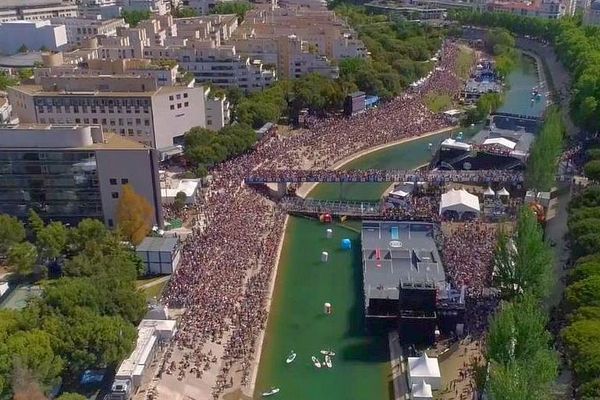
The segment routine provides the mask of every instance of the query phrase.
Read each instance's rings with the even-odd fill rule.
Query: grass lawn
[[[162,293],[168,282],[168,280],[164,281],[156,284],[141,290],[145,293],[147,299],[151,299],[154,298],[159,299]]]

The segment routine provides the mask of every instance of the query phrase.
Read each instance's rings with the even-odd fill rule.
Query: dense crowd
[[[444,267],[451,283],[458,288],[465,286],[467,290],[466,315],[465,320],[467,327],[468,333],[474,335],[482,333],[486,325],[487,319],[498,303],[498,298],[490,289],[492,285],[493,259],[497,237],[495,225],[482,223],[478,221],[463,223],[458,223],[448,227],[449,229],[443,232],[443,248],[442,255]]]
[[[182,381],[189,375],[199,379],[208,369],[219,368],[212,396],[217,399],[226,388],[249,383],[251,368],[258,337],[266,322],[269,287],[283,229],[284,214],[262,196],[242,183],[245,177],[257,168],[266,171],[317,168],[330,168],[334,163],[363,149],[447,127],[444,118],[429,111],[422,101],[425,90],[418,91],[406,94],[377,108],[349,118],[332,118],[313,124],[311,130],[287,137],[268,135],[262,138],[253,151],[222,164],[212,171],[213,180],[208,192],[199,207],[203,211],[204,230],[197,229],[187,237],[183,248],[181,265],[173,275],[163,299],[171,307],[185,309],[178,333],[166,356],[161,373],[173,374]],[[458,52],[454,43],[446,42],[443,46],[440,63],[429,79],[453,89],[455,76],[450,72],[455,64]],[[223,354],[217,358],[212,345],[222,346]]]
[[[501,182],[513,184],[523,183],[524,176],[522,172],[509,170],[430,170],[409,171],[399,170],[376,170],[372,169],[362,170],[300,170],[286,169],[284,170],[263,170],[255,171],[245,180],[249,183],[254,182],[426,182],[441,185],[451,182],[460,182],[480,184],[496,182]]]

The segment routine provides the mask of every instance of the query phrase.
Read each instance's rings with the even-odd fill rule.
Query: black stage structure
[[[447,282],[442,263],[434,238],[436,234],[436,227],[433,223],[399,221],[363,221],[362,230],[363,286],[365,313],[367,320],[383,319],[392,320],[396,323],[402,342],[409,344],[430,344],[434,342],[436,329],[445,334],[456,332],[464,322],[464,287],[459,290],[452,289]]]

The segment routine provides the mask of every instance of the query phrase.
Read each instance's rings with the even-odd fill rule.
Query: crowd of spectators
[[[254,170],[268,171],[315,168],[320,169],[330,168],[335,163],[361,150],[400,139],[415,136],[448,127],[443,117],[429,111],[423,103],[423,96],[427,91],[422,88],[395,99],[379,107],[348,118],[335,117],[313,123],[312,128],[290,136],[267,135],[261,139],[253,151],[221,164],[211,172],[213,179],[205,197],[197,207],[203,214],[203,229],[198,228],[186,238],[182,253],[182,263],[173,275],[162,300],[171,307],[184,309],[179,330],[163,362],[160,374],[169,374],[189,383],[188,379],[202,379],[206,371],[216,372],[212,395],[216,399],[228,388],[249,383],[258,338],[265,327],[268,301],[279,244],[283,231],[285,215],[269,201],[244,183],[244,179]],[[430,77],[437,87],[455,88],[455,76],[452,72],[458,52],[454,43],[446,42],[443,46],[439,64]]]

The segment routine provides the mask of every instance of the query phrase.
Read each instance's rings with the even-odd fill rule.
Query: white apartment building
[[[86,68],[80,67],[80,63],[72,64],[65,64],[61,52],[43,57],[44,63],[44,67],[34,69],[34,76],[36,84],[41,84],[42,80],[53,76],[71,76],[75,75],[84,76],[127,75],[145,78],[150,78],[154,80],[158,86],[173,86],[177,85],[178,70],[178,65],[173,63],[154,63],[150,60],[144,59],[126,59],[108,60],[94,59],[86,61]]]
[[[54,17],[49,20],[54,24],[60,24],[65,25],[68,45],[78,47],[87,39],[100,35],[107,36],[116,36],[118,27],[128,27],[123,18],[101,20],[97,17],[93,18],[76,18]]]
[[[194,127],[205,127],[205,96],[203,87],[173,86],[158,86],[154,79],[128,76],[64,76],[42,78],[41,85],[24,85],[8,88],[9,100],[21,123],[66,124],[84,124],[101,125],[104,130],[115,133],[143,144],[159,149],[181,143],[184,133]]]
[[[46,20],[55,17],[76,17],[78,14],[78,7],[72,1],[50,0],[0,0],[0,22],[6,22],[19,20],[34,21]]]
[[[16,54],[23,45],[30,50],[36,50],[45,49],[55,51],[59,50],[67,44],[67,33],[64,25],[58,25],[50,23],[50,21],[23,21],[20,20],[0,23],[0,53],[7,55]]]
[[[230,123],[230,104],[225,97],[214,97],[210,95],[210,91],[208,88],[205,93],[206,101],[206,128],[217,131],[224,127]]]
[[[236,86],[248,92],[259,91],[270,85],[275,79],[274,71],[265,69],[261,61],[252,61],[247,57],[243,57],[236,53],[235,47],[228,45],[216,47],[210,42],[195,42],[194,44],[181,47],[166,48],[162,47],[149,47],[144,49],[144,58],[157,59],[174,59],[186,71],[191,73],[199,83],[210,82],[221,87],[227,87]]]
[[[83,18],[89,18],[112,19],[120,17],[123,8],[120,0],[82,0],[79,5],[79,16]]]
[[[123,1],[125,9],[136,10],[150,11],[159,15],[165,15],[170,9],[170,4],[168,0],[127,0]]]

